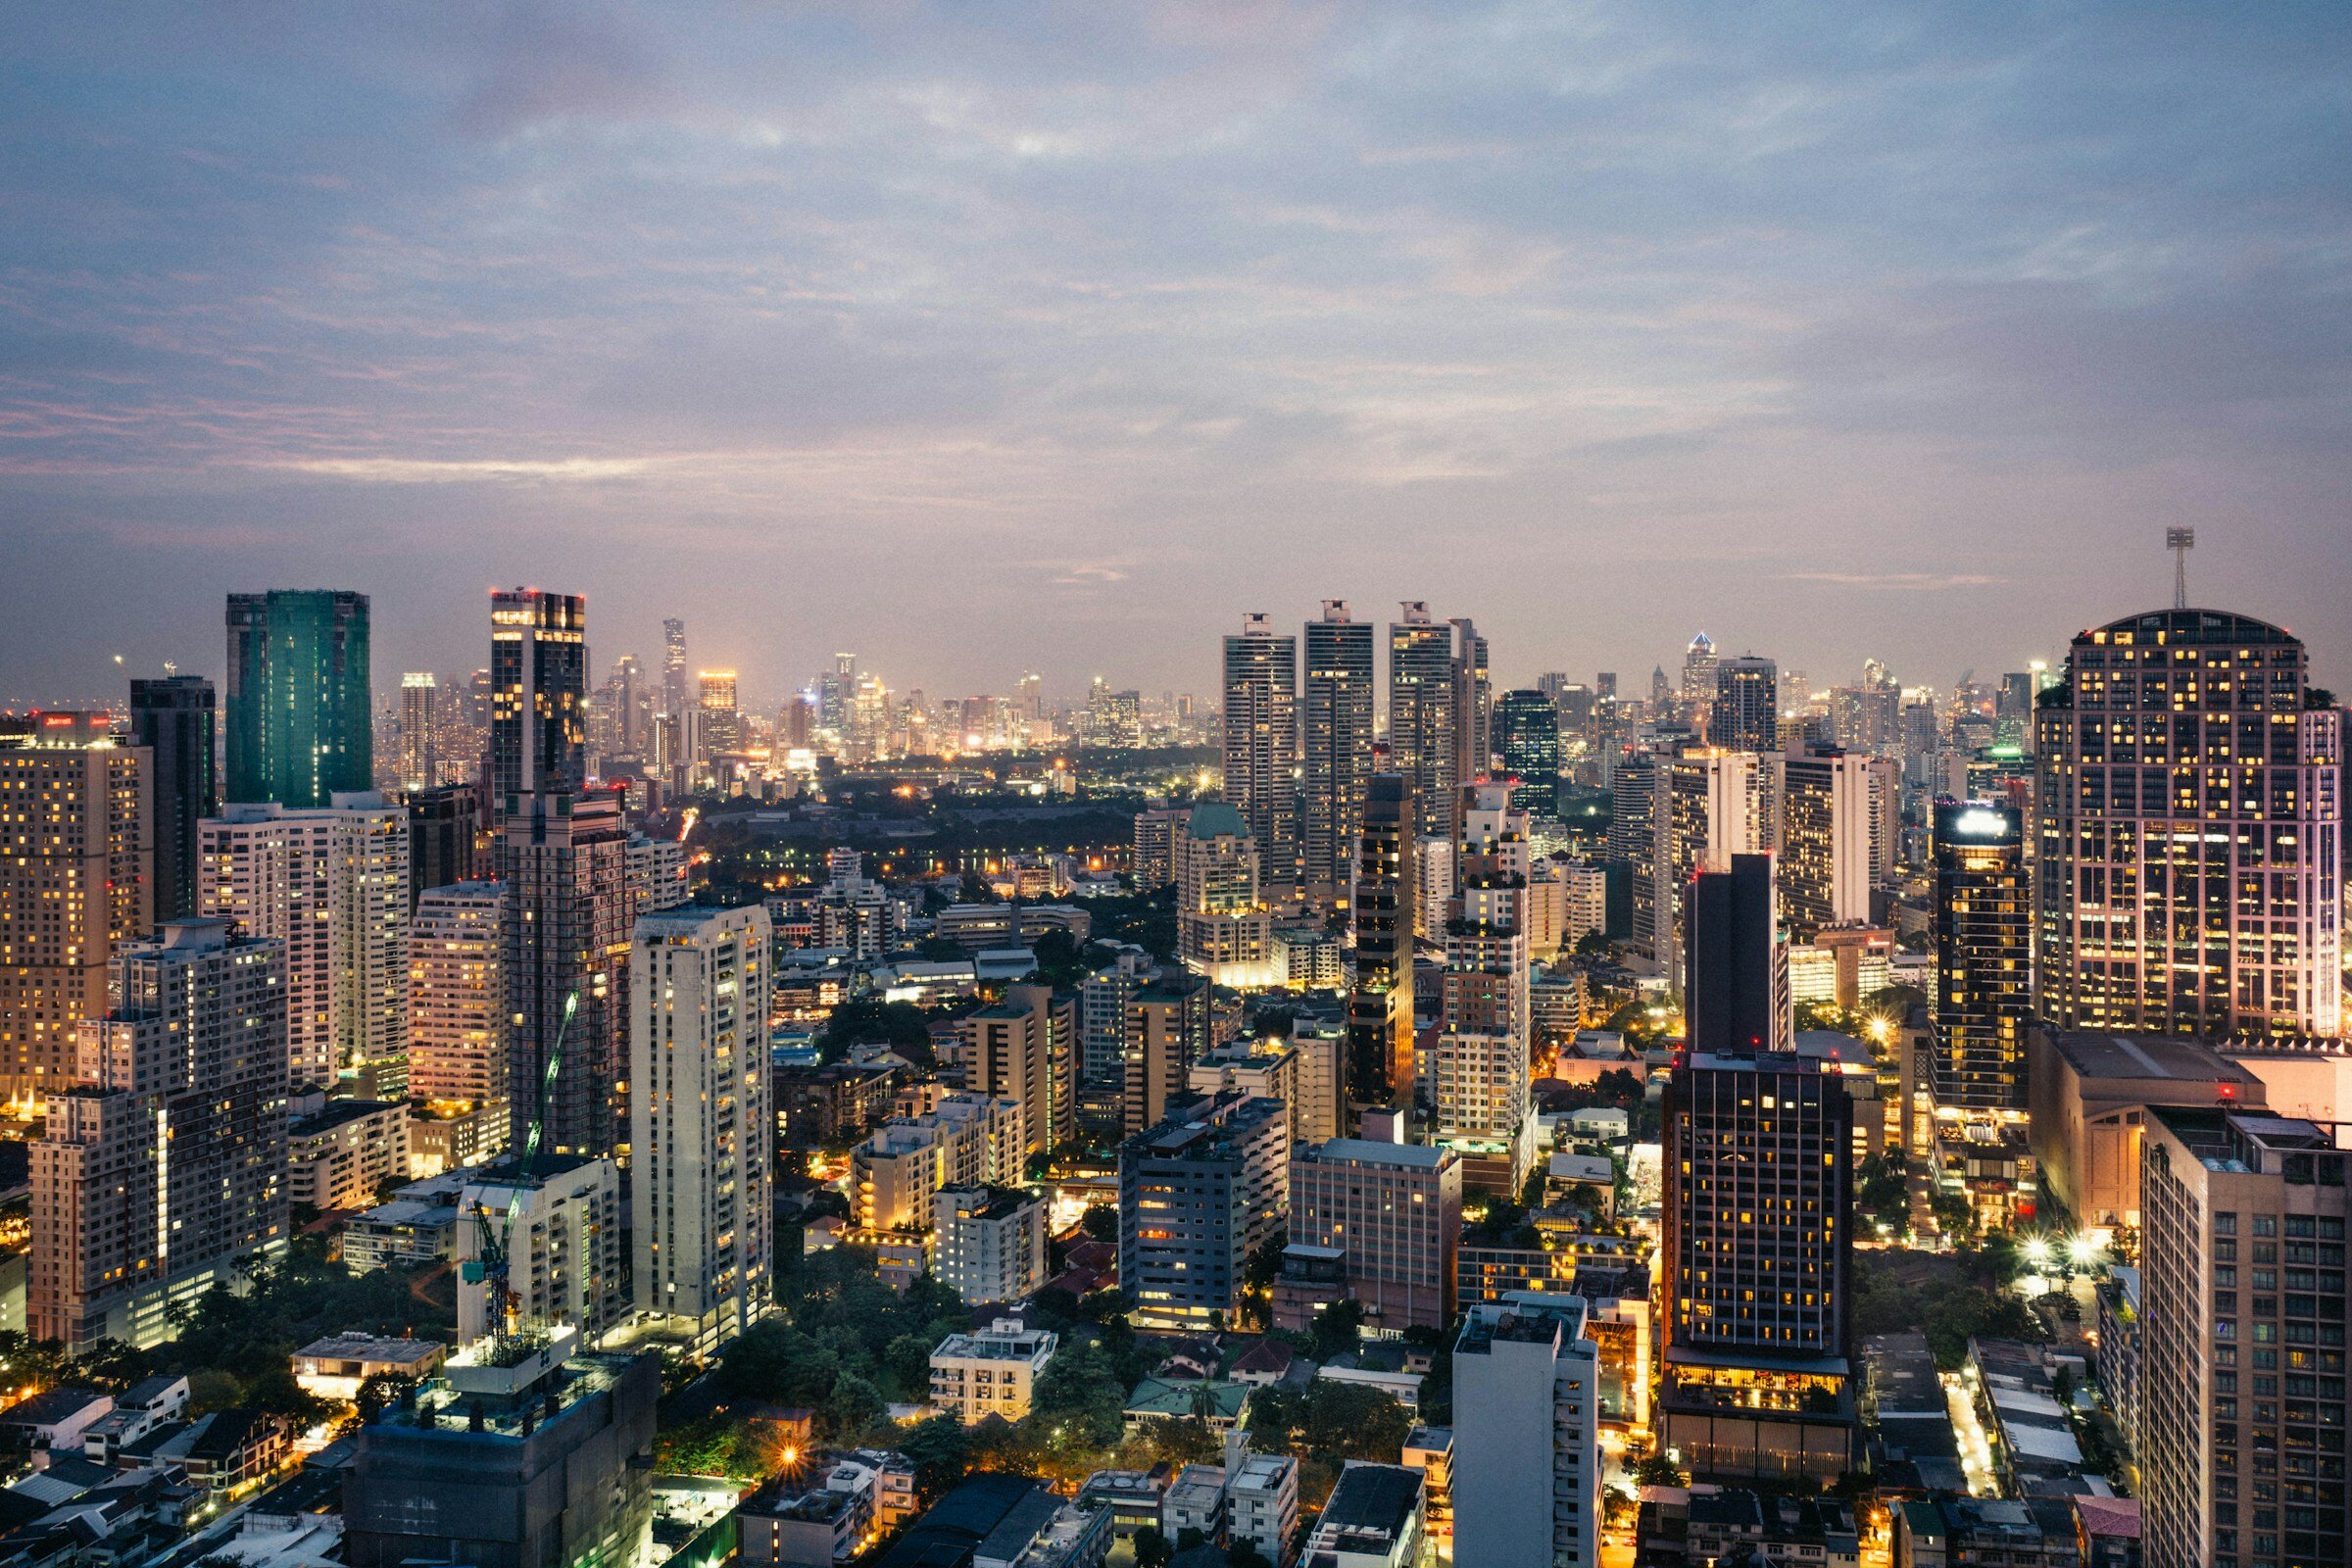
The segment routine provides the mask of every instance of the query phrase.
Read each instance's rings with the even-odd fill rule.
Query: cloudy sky
[[[520,581],[589,593],[595,660],[656,651],[660,616],[685,615],[698,663],[732,662],[763,701],[841,649],[932,695],[1003,689],[1026,666],[1066,696],[1094,672],[1150,689],[1208,689],[1216,638],[1252,609],[1298,620],[1329,595],[1384,620],[1406,596],[1482,622],[1503,680],[1671,662],[1695,629],[1830,680],[1876,654],[1914,683],[2019,666],[2086,624],[2167,600],[2166,525],[2197,526],[2196,597],[2285,622],[2311,640],[2323,678],[2352,686],[2352,10],[2336,4],[1312,4],[1226,0],[711,5],[35,5],[0,11],[0,702],[113,694],[113,659],[218,672],[222,592],[272,586],[355,587],[374,596],[377,680],[482,662],[488,586]]]

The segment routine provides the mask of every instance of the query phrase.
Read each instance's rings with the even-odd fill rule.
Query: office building
[[[1599,1347],[1588,1332],[1589,1303],[1576,1294],[1511,1293],[1498,1301],[1471,1304],[1454,1348],[1452,1453],[1446,1468],[1454,1519],[1453,1561],[1461,1568],[1518,1568],[1522,1565],[1590,1568],[1598,1563],[1601,1541],[1600,1382]]]
[[[932,1211],[932,1275],[969,1305],[978,1306],[1025,1299],[1047,1283],[1048,1253],[1045,1200],[1015,1188],[973,1186],[945,1188],[934,1194]]]
[[[1655,753],[1642,748],[1618,757],[1611,778],[1612,814],[1605,850],[1608,864],[1621,867],[1626,878],[1626,933],[1635,951],[1655,960],[1668,956],[1661,937],[1658,911],[1660,887],[1656,871],[1659,837],[1656,821],[1659,760]],[[1668,901],[1669,922],[1673,905]]]
[[[1351,619],[1347,601],[1323,601],[1321,618],[1305,622],[1301,751],[1301,885],[1308,900],[1321,909],[1342,906],[1349,900],[1373,757],[1376,672],[1375,627]]]
[[[1076,1064],[1077,1004],[1073,997],[1056,995],[1050,986],[1007,985],[1001,1002],[964,1019],[964,1085],[970,1092],[1019,1101],[1023,1108],[1029,1155],[1047,1155],[1076,1139]]]
[[[1690,884],[1686,957],[1686,1031],[1690,1050],[1700,1053],[1785,1052],[1793,1048],[1793,1018],[1786,945],[1776,923],[1772,856],[1736,854],[1727,869],[1701,871]]]
[[[1769,753],[1780,751],[1777,664],[1771,659],[1748,655],[1720,660],[1715,670],[1714,689],[1708,710],[1707,737],[1711,745],[1731,752]]]
[[[1298,884],[1298,639],[1275,633],[1267,615],[1251,613],[1242,634],[1223,639],[1223,795],[1241,814],[1257,848],[1261,879],[1273,902],[1285,902]]]
[[[770,927],[763,908],[685,908],[649,911],[635,923],[630,960],[629,1130],[635,1307],[691,1336],[691,1353],[707,1358],[768,1312],[773,1291],[772,1141],[767,1023],[770,987]]]
[[[285,945],[289,1065],[295,1084],[327,1084],[366,1065],[394,1062],[409,1046],[410,831],[406,810],[372,792],[334,795],[321,807],[295,808],[271,803],[233,804],[199,824],[200,907],[206,916],[231,919],[249,935],[278,939]]]
[[[1283,977],[1276,972],[1271,908],[1261,891],[1258,857],[1260,844],[1236,807],[1223,801],[1204,801],[1195,806],[1183,834],[1176,841],[1178,896],[1178,953],[1186,968],[1217,984],[1241,990],[1279,984]]]
[[[48,1098],[46,1128],[30,1150],[32,1206],[26,1326],[35,1338],[80,1346],[102,1338],[148,1348],[176,1333],[167,1314],[234,1278],[240,1260],[282,1253],[288,1239],[286,996],[282,943],[240,933],[223,919],[166,921],[153,940],[124,946],[114,959],[117,1005],[96,1012],[76,1029],[78,1083]]]
[[[2038,1012],[2062,1029],[2335,1036],[2341,1030],[2341,718],[2336,709],[2305,709],[2309,662],[2304,645],[2282,629],[2248,617],[2204,610],[2173,610],[2125,618],[2075,637],[2064,682],[2039,697],[2034,754]]]
[[[1679,689],[1679,697],[1685,710],[1694,723],[1703,722],[1710,713],[1716,693],[1717,673],[1720,662],[1713,639],[1702,630],[1696,634],[1688,647]]]
[[[2032,907],[2021,811],[1992,802],[1941,802],[1935,807],[1933,931],[1936,963],[1933,1015],[1935,1033],[1930,1088],[1938,1112],[2023,1114],[2027,1106],[2026,1027],[2032,1011]]]
[[[707,763],[724,754],[740,751],[745,744],[737,689],[737,674],[731,669],[698,671],[698,700],[692,714],[695,731],[690,749],[693,755]]]
[[[941,1190],[1011,1185],[1023,1179],[1026,1167],[1022,1110],[1017,1101],[961,1093],[944,1096],[929,1113],[892,1118],[852,1151],[852,1222],[864,1233],[927,1233],[934,1217],[934,1200]]]
[[[1414,1023],[1413,978],[1418,879],[1413,851],[1417,815],[1410,780],[1398,773],[1381,773],[1368,780],[1364,820],[1358,843],[1354,898],[1350,911],[1354,940],[1353,974],[1347,1014],[1346,1092],[1351,1117],[1367,1108],[1411,1103]]]
[[[491,616],[491,701],[489,748],[489,785],[494,816],[502,818],[513,809],[512,797],[539,792],[580,792],[585,786],[587,661],[584,597],[519,588],[493,593]]]
[[[1347,1295],[1363,1305],[1367,1327],[1386,1335],[1416,1327],[1444,1330],[1452,1316],[1464,1175],[1459,1153],[1448,1148],[1334,1138],[1319,1144],[1298,1144],[1290,1167],[1290,1245],[1339,1251]]]
[[[1561,750],[1557,710],[1551,699],[1536,689],[1505,692],[1495,704],[1494,723],[1496,745],[1504,771],[1513,779],[1509,799],[1513,808],[1531,816],[1557,817]]]
[[[1058,1336],[1052,1331],[1025,1328],[1018,1319],[998,1319],[988,1329],[947,1336],[929,1357],[931,1404],[966,1426],[993,1415],[1015,1423],[1029,1413],[1036,1382],[1057,1349]]]
[[[1676,970],[1687,947],[1685,925],[1690,885],[1700,872],[1728,870],[1735,856],[1769,852],[1775,842],[1778,758],[1693,747],[1675,757],[1659,757],[1655,771],[1649,874],[1656,956]],[[1675,973],[1677,991],[1689,977]]]
[[[1208,981],[1190,975],[1165,975],[1134,991],[1126,1005],[1125,1057],[1122,1068],[1123,1129],[1131,1135],[1154,1126],[1167,1115],[1171,1102],[1187,1095],[1191,1064],[1209,1050],[1211,990]]]
[[[273,802],[291,808],[324,808],[336,793],[364,792],[374,788],[368,596],[332,591],[273,591],[227,596],[227,675],[223,697],[226,724],[225,799],[232,803]]]
[[[1163,1121],[1124,1142],[1119,1155],[1120,1287],[1138,1327],[1200,1330],[1234,1318],[1250,1253],[1284,1227],[1290,1147],[1285,1114],[1281,1102],[1234,1095],[1177,1101]]]
[[[106,713],[57,712],[33,713],[23,735],[0,739],[0,819],[12,829],[0,837],[0,1070],[10,1102],[23,1111],[77,1080],[74,1028],[107,1010],[109,970],[117,945],[145,935],[153,922],[151,752],[117,741]]]
[[[2146,1568],[2254,1568],[2268,1563],[2338,1568],[2352,1558],[2344,1491],[2345,1442],[2352,1420],[2345,1383],[2344,1256],[2348,1211],[2345,1154],[2329,1127],[2248,1110],[2165,1108],[2148,1111],[2144,1154],[2138,1435]]]
[[[1454,782],[1457,788],[1485,780],[1492,776],[1494,760],[1493,702],[1488,643],[1468,617],[1456,617],[1450,622],[1454,630],[1452,666],[1455,750]]]
[[[1408,782],[1418,815],[1413,836],[1451,836],[1457,800],[1459,724],[1456,707],[1454,626],[1434,621],[1425,602],[1404,602],[1401,621],[1390,624],[1389,693],[1389,734],[1391,766]]]
[[[2205,1042],[2178,1036],[2059,1031],[2037,1022],[2029,1026],[2027,1048],[2031,1147],[2045,1193],[2079,1226],[2100,1232],[2140,1227],[2142,1152],[2147,1112],[2158,1107],[2199,1108],[2220,1105],[2259,1111],[2269,1104],[2264,1079]]]
[[[151,754],[148,768],[153,816],[153,916],[156,921],[193,916],[197,906],[197,823],[217,809],[219,785],[215,728],[216,699],[213,684],[200,676],[172,675],[130,681],[131,743]]]
[[[472,1172],[460,1192],[454,1254],[460,1265],[483,1257],[483,1226],[490,1227],[510,1262],[506,1280],[517,1324],[545,1329],[569,1324],[591,1343],[622,1320],[629,1308],[624,1197],[618,1168],[608,1158],[542,1153],[526,1177],[513,1155]],[[462,1267],[457,1294],[459,1341],[470,1344],[497,1328],[486,1278]]]
[[[400,786],[405,793],[431,789],[444,781],[440,778],[439,691],[435,675],[429,671],[403,673],[400,696]]]
[[[1779,818],[1777,874],[1783,918],[1794,939],[1803,940],[1825,928],[1868,924],[1872,918],[1872,893],[1877,881],[1873,827],[1880,796],[1892,793],[1891,767],[1883,760],[1829,747],[1793,748],[1782,761],[1783,783]]]
[[[342,1500],[344,1560],[353,1568],[399,1568],[420,1562],[465,1563],[479,1568],[607,1568],[642,1561],[652,1550],[654,1446],[662,1379],[659,1357],[573,1352],[577,1338],[564,1335],[558,1345],[510,1367],[468,1351],[454,1356],[416,1391],[360,1428]]]

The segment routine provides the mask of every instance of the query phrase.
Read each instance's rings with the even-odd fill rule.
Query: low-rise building
[[[1690,1498],[1686,1541],[1687,1560],[1694,1564],[1730,1562],[1742,1551],[1750,1563],[1770,1563],[1779,1568],[1860,1568],[1860,1537],[1851,1507],[1833,1497],[1763,1496],[1749,1490],[1692,1487]]]
[[[1249,1454],[1225,1473],[1225,1524],[1229,1544],[1248,1544],[1276,1568],[1290,1568],[1292,1539],[1298,1523],[1298,1461],[1290,1455]]]
[[[401,1378],[413,1383],[425,1378],[447,1358],[447,1348],[436,1341],[408,1338],[379,1338],[363,1334],[343,1334],[310,1343],[295,1352],[290,1363],[296,1383],[320,1398],[350,1401],[368,1378],[378,1376]]]
[[[114,1408],[85,1427],[82,1434],[82,1453],[91,1462],[113,1466],[125,1446],[141,1439],[165,1423],[182,1418],[190,1400],[190,1383],[184,1375],[158,1374],[139,1381],[114,1399]]]
[[[409,1179],[411,1114],[406,1102],[329,1100],[315,1092],[296,1095],[290,1104],[286,1180],[289,1201],[326,1212],[360,1209],[371,1205],[384,1182]]]
[[[2069,1498],[1999,1499],[1945,1495],[1905,1501],[1893,1508],[1892,1568],[1958,1568],[1971,1564],[2000,1564],[2007,1568],[2080,1568],[2082,1557],[2075,1513]]]
[[[774,1485],[742,1503],[736,1510],[742,1560],[749,1568],[829,1568],[851,1561],[915,1512],[914,1471],[910,1460],[888,1450],[859,1449],[840,1455],[816,1487],[801,1482]]]
[[[1058,1336],[1050,1331],[1027,1329],[1016,1319],[997,1319],[989,1330],[950,1336],[933,1351],[929,1361],[932,1403],[967,1426],[993,1414],[1014,1422],[1029,1413],[1036,1379],[1057,1348]]]
[[[1307,1542],[1304,1559],[1312,1568],[1413,1568],[1421,1560],[1425,1527],[1424,1473],[1407,1467],[1350,1461],[1344,1468]]]
[[[344,1265],[357,1275],[387,1267],[406,1267],[450,1259],[454,1252],[460,1215],[453,1193],[446,1200],[396,1198],[356,1216],[346,1224],[341,1238]]]
[[[1424,1473],[1425,1518],[1431,1536],[1450,1542],[1452,1531],[1450,1477],[1453,1434],[1449,1428],[1416,1425],[1407,1434],[1399,1459],[1407,1467],[1420,1469]]]
[[[50,1453],[81,1453],[85,1431],[114,1409],[112,1397],[83,1388],[60,1387],[33,1396],[0,1410],[0,1446],[27,1452],[35,1468],[45,1467]]]
[[[1215,1544],[1223,1539],[1226,1510],[1226,1471],[1220,1466],[1192,1462],[1182,1467],[1161,1498],[1161,1532],[1171,1544],[1181,1542],[1186,1531],[1197,1531],[1205,1543]]]

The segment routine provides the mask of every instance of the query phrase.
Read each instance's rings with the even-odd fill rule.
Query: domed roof
[[[2161,639],[2167,642],[2211,645],[2256,645],[2275,646],[2298,642],[2288,630],[2255,618],[2230,612],[2198,609],[2176,609],[2127,616],[2082,633],[2078,641],[2114,639],[2101,634],[2130,633],[2135,641]]]

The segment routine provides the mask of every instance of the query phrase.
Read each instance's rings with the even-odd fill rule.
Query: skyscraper
[[[966,1021],[965,1087],[972,1092],[1020,1102],[1029,1154],[1046,1155],[1076,1137],[1076,1059],[1077,999],[1056,994],[1046,985],[1007,985],[1001,1002],[972,1014]]]
[[[1227,802],[1200,802],[1174,842],[1178,888],[1178,951],[1185,967],[1219,984],[1243,989],[1279,983],[1273,949],[1271,911],[1260,890],[1256,843],[1239,809]]]
[[[1848,1353],[1852,1107],[1841,1080],[1792,1053],[1692,1054],[1676,1065],[1665,1096],[1662,1268],[1665,1339],[1660,1439],[1697,1478],[1774,1477],[1829,1484],[1852,1468],[1855,1403]],[[1755,1013],[1769,1004],[1750,994],[1735,1009]]]
[[[2038,1011],[2062,1028],[2335,1036],[2341,1028],[2341,736],[2338,710],[2306,707],[2308,662],[2304,645],[2283,629],[2244,616],[2204,610],[2173,610],[2123,618],[2075,637],[2065,681],[2040,697],[2034,751]]]
[[[174,675],[130,681],[132,740],[151,754],[149,772],[153,807],[154,914],[157,921],[192,915],[196,906],[196,822],[216,809],[219,784],[215,730],[216,699],[213,684],[202,677]]]
[[[494,592],[492,607],[490,777],[493,816],[504,819],[510,797],[536,791],[580,791],[586,782],[585,742],[587,658],[584,598],[526,588]]]
[[[635,914],[629,888],[629,843],[616,795],[525,794],[506,821],[499,852],[501,879],[506,884],[503,959],[510,1008],[510,1080],[513,1090],[510,1147],[520,1149],[544,1095],[544,1146],[552,1152],[606,1157],[613,1152],[619,1130],[625,957]]]
[[[1707,727],[1709,741],[1716,747],[1740,752],[1769,753],[1779,750],[1778,671],[1773,659],[1745,655],[1720,661],[1715,670],[1714,687]]]
[[[234,920],[246,934],[283,942],[288,1065],[295,1084],[326,1085],[347,1069],[394,1061],[408,1050],[408,950],[411,903],[408,812],[372,791],[335,795],[325,807],[293,810],[273,803],[234,804],[200,823],[200,908],[206,916]]]
[[[226,764],[225,799],[234,803],[274,802],[296,808],[323,807],[333,794],[373,789],[373,752],[369,676],[369,603],[367,596],[353,592],[292,590],[227,596]]]
[[[1874,790],[1892,788],[1884,760],[1833,748],[1792,749],[1783,761],[1778,875],[1783,916],[1793,936],[1807,939],[1823,928],[1866,923],[1871,919],[1875,867],[1873,853]]]
[[[1265,613],[1251,613],[1242,634],[1223,639],[1223,794],[1248,823],[1256,848],[1261,882],[1271,902],[1284,902],[1298,883],[1297,793],[1298,789],[1298,639],[1275,633]]]
[[[1307,898],[1321,907],[1332,907],[1348,899],[1355,866],[1356,840],[1362,829],[1365,788],[1372,769],[1376,683],[1375,627],[1351,620],[1346,601],[1324,601],[1322,618],[1305,623],[1302,767],[1302,882]]]
[[[1497,784],[1465,785],[1460,838],[1455,847],[1455,882],[1444,927],[1446,947],[1431,1141],[1451,1145],[1463,1155],[1465,1184],[1474,1190],[1516,1194],[1534,1155],[1530,1042],[1532,1028],[1529,933],[1526,912],[1530,857],[1525,814],[1509,807],[1507,787]]]
[[[1468,617],[1455,617],[1451,623],[1455,630],[1452,672],[1455,756],[1453,774],[1457,787],[1490,777],[1493,768],[1492,687],[1488,643]]]
[[[1690,642],[1682,674],[1680,697],[1687,713],[1696,722],[1703,721],[1710,712],[1715,695],[1719,661],[1714,641],[1702,630]]]
[[[1557,707],[1541,691],[1523,689],[1505,692],[1495,705],[1496,747],[1505,770],[1517,780],[1511,791],[1511,805],[1531,816],[1556,817],[1561,754]]]
[[[1702,871],[1691,880],[1686,925],[1686,1034],[1693,1053],[1784,1052],[1793,1049],[1793,1027],[1787,952],[1777,926],[1772,856],[1740,853],[1731,857],[1728,869]]]
[[[1411,780],[1398,773],[1379,773],[1367,780],[1365,813],[1359,840],[1351,917],[1354,937],[1353,977],[1348,1004],[1346,1073],[1347,1098],[1352,1114],[1374,1107],[1410,1104],[1414,1025],[1413,983],[1417,872],[1414,857],[1416,814]]]
[[[678,618],[665,618],[663,622],[662,711],[669,717],[683,719],[688,701],[687,682],[688,658],[684,621]]]
[[[731,668],[698,671],[698,699],[694,716],[698,727],[693,751],[706,761],[720,755],[741,750],[743,745],[742,722],[737,691],[737,675]]]
[[[106,713],[57,712],[33,713],[26,733],[0,743],[0,1071],[9,1099],[25,1107],[75,1080],[74,1027],[107,1010],[109,966],[117,944],[144,936],[152,923],[151,753],[117,741]]]
[[[636,922],[632,952],[629,1099],[635,1304],[639,1310],[690,1326],[693,1354],[708,1357],[765,1315],[772,1298],[773,1258],[769,1146],[773,1139],[767,1044],[770,929],[764,910],[756,906],[725,909],[684,907],[645,914]]]
[[[1410,782],[1419,816],[1417,835],[1451,836],[1457,808],[1458,745],[1453,626],[1433,621],[1426,602],[1404,602],[1401,621],[1390,625],[1390,669],[1389,733],[1392,766]]]
[[[2022,812],[1996,802],[1946,802],[1935,806],[1935,894],[1933,914],[1936,979],[1933,1014],[1935,1032],[1930,1085],[1938,1111],[2023,1113],[2027,1105],[2026,1027],[2032,1011],[2032,905],[2026,865]]]
[[[1678,756],[1658,758],[1654,779],[1650,875],[1653,883],[1654,953],[1662,960],[1679,967],[1686,947],[1685,920],[1690,881],[1700,871],[1730,869],[1733,856],[1769,851],[1773,844],[1779,759],[1695,746]],[[1677,973],[1677,989],[1688,978]]]
[[[410,1089],[416,1099],[452,1109],[479,1112],[485,1122],[486,1153],[506,1149],[512,1105],[508,994],[504,967],[503,884],[495,881],[465,881],[429,889],[419,897],[413,919],[410,947]]]
[[[2274,1563],[2341,1568],[2352,1556],[2344,1489],[2344,1442],[2352,1411],[2346,1396],[2342,1269],[2348,1215],[2346,1161],[2331,1127],[2259,1112],[2150,1107],[2144,1125],[2138,1417],[2144,1561],[2148,1568],[2251,1568]]]
[[[439,785],[440,747],[438,729],[440,698],[435,675],[429,671],[412,671],[402,675],[400,721],[400,781],[403,791],[420,791]]]
[[[287,1058],[281,943],[237,933],[225,919],[165,922],[153,940],[122,948],[116,960],[119,1005],[97,1011],[78,1026],[78,1085],[49,1098],[46,1129],[31,1151],[33,1239],[27,1288],[27,1326],[34,1336],[77,1346],[108,1337],[144,1348],[173,1336],[166,1307],[234,1279],[240,1261],[281,1253],[287,1243],[286,1160]]]

